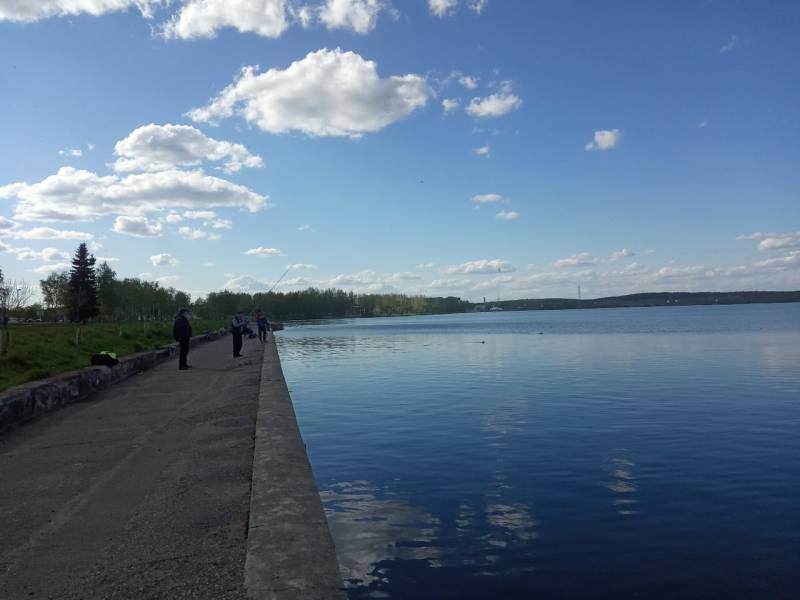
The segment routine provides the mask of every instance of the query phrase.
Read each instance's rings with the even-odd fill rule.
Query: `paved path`
[[[243,575],[262,349],[257,340],[245,340],[242,359],[232,359],[230,337],[194,348],[188,357],[193,370],[178,372],[175,359],[104,391],[91,401],[71,406],[0,437],[0,597],[4,600],[29,599],[212,599],[217,600],[245,598]]]

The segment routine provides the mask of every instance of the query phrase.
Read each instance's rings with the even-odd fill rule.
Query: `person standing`
[[[179,370],[187,370],[192,367],[187,364],[187,360],[192,333],[192,329],[189,320],[189,313],[188,309],[183,308],[179,310],[174,323],[173,332],[174,339],[179,343]]]
[[[242,339],[245,325],[243,314],[241,311],[236,313],[232,319],[231,324],[231,331],[233,339],[233,357],[241,357],[241,350],[243,343]]]
[[[257,324],[259,341],[263,342],[267,342],[267,330],[268,322],[263,312],[259,308],[256,309],[255,318]]]

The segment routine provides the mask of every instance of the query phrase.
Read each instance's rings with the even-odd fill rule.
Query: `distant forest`
[[[765,291],[742,291],[740,292],[679,292],[645,293],[582,300],[557,298],[541,299],[527,299],[492,302],[488,306],[495,306],[507,310],[532,310],[598,308],[667,306],[684,305],[739,304],[762,303],[800,302],[800,291],[777,292]]]

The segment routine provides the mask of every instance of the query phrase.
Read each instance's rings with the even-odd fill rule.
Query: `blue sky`
[[[267,288],[292,264],[280,290],[335,286],[350,290],[509,298],[575,295],[579,282],[586,297],[654,290],[800,289],[800,81],[798,77],[800,6],[794,2],[533,2],[526,0],[138,0],[0,0],[0,266],[8,277],[34,282],[64,265],[66,256],[84,239],[123,276],[143,276],[200,295],[223,287],[253,291]]]

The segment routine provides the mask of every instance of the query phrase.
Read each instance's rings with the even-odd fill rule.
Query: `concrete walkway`
[[[233,360],[230,337],[193,349],[188,358],[194,369],[179,372],[174,359],[101,392],[90,402],[73,405],[0,437],[0,599],[9,600],[37,598],[60,599],[245,599],[243,576],[262,350],[257,340],[245,340],[242,358]]]

